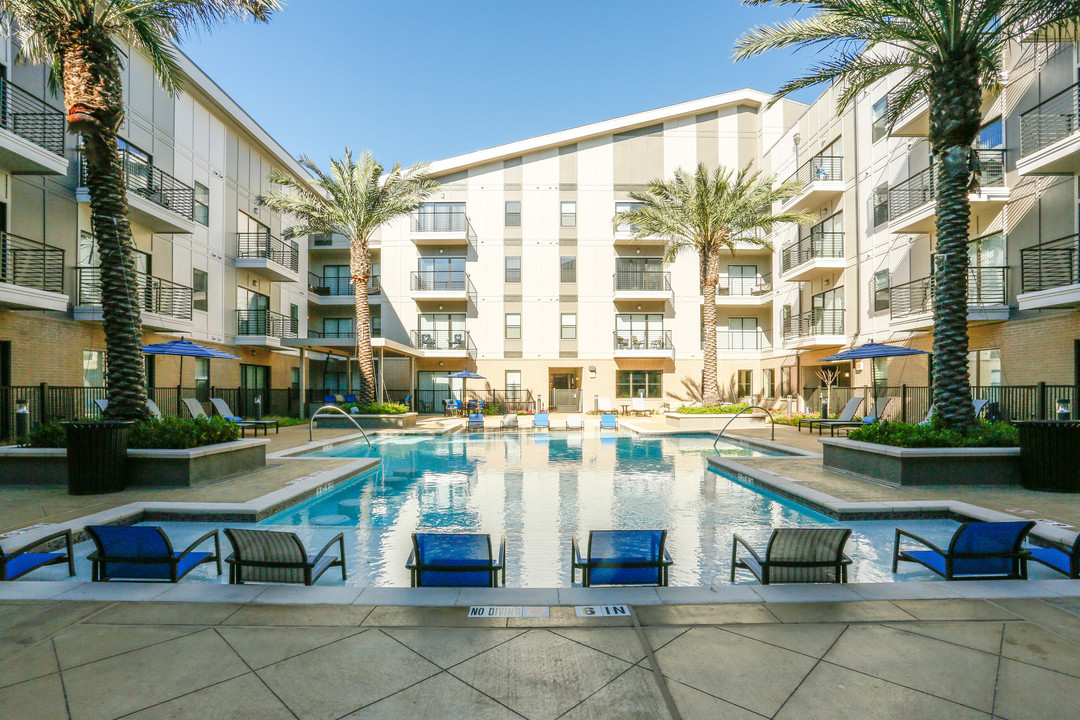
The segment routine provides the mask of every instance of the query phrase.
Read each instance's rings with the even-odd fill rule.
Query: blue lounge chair
[[[478,428],[482,430],[484,427],[484,415],[477,413],[473,413],[468,416],[467,427],[473,429]]]
[[[343,535],[339,533],[328,541],[318,553],[310,556],[299,537],[293,533],[287,532],[229,528],[224,531],[234,551],[225,561],[230,567],[229,584],[242,584],[249,581],[260,582],[300,583],[310,586],[314,584],[324,572],[333,567],[340,567],[343,582],[347,576]],[[326,554],[336,544],[339,549],[339,556]]]
[[[222,571],[219,535],[216,529],[201,536],[181,552],[175,552],[168,537],[160,527],[154,526],[87,526],[86,530],[97,548],[88,557],[92,564],[92,581],[105,581],[118,579],[177,582],[202,563],[216,563],[218,575]],[[214,552],[194,552],[195,547],[212,538],[214,542]]]
[[[1078,534],[1070,549],[1066,550],[1039,547],[1030,549],[1030,560],[1043,564],[1074,579],[1080,578],[1080,534]]]
[[[615,414],[604,413],[600,417],[600,430],[606,429],[617,430],[618,428],[617,418]]]
[[[412,587],[498,587],[505,584],[505,537],[500,540],[498,561],[494,559],[490,534],[458,534],[412,533],[413,548],[406,565],[410,572]]]
[[[533,418],[533,428],[549,428],[549,413],[536,413]]]
[[[668,585],[668,568],[674,563],[665,548],[667,530],[614,530],[610,531],[590,531],[586,556],[581,555],[576,534],[572,538],[572,583],[576,578],[577,569],[582,571],[582,587],[597,585]]]
[[[352,394],[345,394],[345,402],[348,403],[354,403],[354,404],[359,402],[356,396]]]
[[[844,554],[844,548],[852,530],[848,528],[827,527],[823,528],[779,528],[772,531],[763,559],[740,535],[734,535],[732,549],[731,582],[734,583],[737,569],[749,570],[762,585],[778,583],[822,583],[826,582],[847,583],[847,568],[853,561]],[[740,544],[750,553],[750,557],[737,557]]]
[[[950,541],[948,551],[942,550],[923,538],[903,530],[896,529],[892,571],[897,572],[898,561],[916,562],[949,580],[1012,579],[1026,579],[1029,551],[1020,548],[1025,537],[1035,525],[1034,521],[1012,521],[1008,522],[974,522],[962,524]],[[906,537],[925,546],[927,550],[901,550],[901,537]]]
[[[14,580],[32,571],[45,566],[67,562],[70,577],[75,575],[71,530],[66,530],[40,538],[18,548],[7,550],[0,547],[0,580]],[[65,543],[65,552],[29,552],[30,550],[42,548],[48,543],[63,538]]]
[[[336,399],[334,395],[324,394],[323,400],[324,404],[332,405],[336,404]]]

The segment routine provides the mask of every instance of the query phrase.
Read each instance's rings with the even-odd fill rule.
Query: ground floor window
[[[999,349],[974,350],[968,353],[969,375],[969,383],[974,386],[1001,386],[1001,358]]]
[[[775,395],[775,369],[763,369],[763,398],[773,398]]]
[[[660,398],[662,394],[662,370],[637,370],[635,371],[617,371],[616,380],[616,397],[621,398],[643,397],[650,398]]]
[[[737,370],[737,386],[736,393],[738,397],[746,397],[752,395],[752,370]]]
[[[507,400],[517,401],[521,399],[521,370],[507,370],[505,373],[505,392]]]
[[[210,358],[195,358],[194,385],[197,388],[210,388]]]
[[[83,367],[84,387],[104,387],[105,383],[104,371],[105,367],[105,355],[104,351],[94,350],[83,351]]]

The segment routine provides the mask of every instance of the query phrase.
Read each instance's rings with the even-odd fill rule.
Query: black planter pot
[[[1021,449],[1022,486],[1029,490],[1069,493],[1080,493],[1080,421],[1024,421],[1017,424]]]
[[[118,492],[126,488],[127,480],[127,448],[129,431],[134,422],[128,421],[82,421],[65,423],[67,439],[68,493],[72,495],[86,495]]]

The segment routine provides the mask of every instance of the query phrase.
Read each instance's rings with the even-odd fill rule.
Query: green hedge
[[[749,405],[737,403],[731,404],[724,404],[713,406],[681,407],[675,411],[679,414],[735,414],[750,407]]]
[[[135,423],[131,428],[128,441],[128,449],[188,449],[234,441],[240,438],[240,426],[221,417],[178,418],[169,416],[159,419],[151,419]],[[35,448],[66,448],[66,432],[62,423],[48,423],[32,430],[23,446]]]
[[[808,419],[822,419],[820,413],[799,413],[787,414],[773,413],[772,418],[774,424],[781,425],[796,426],[799,420]],[[830,418],[837,418],[839,415],[831,415]]]
[[[342,408],[346,413],[353,414],[354,408],[357,414],[368,415],[392,415],[409,413],[410,409],[409,406],[399,403],[390,402],[380,403],[376,403],[365,406],[360,406],[355,403],[346,404]]]
[[[894,422],[883,422],[853,429],[848,434],[849,439],[865,442],[905,448],[951,448],[974,447],[1019,447],[1018,429],[1005,422],[993,423],[982,421],[971,430],[966,433],[944,427],[939,420],[925,424],[917,424]]]

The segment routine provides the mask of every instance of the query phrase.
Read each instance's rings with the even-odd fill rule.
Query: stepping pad
[[[316,526],[331,526],[351,523],[348,515],[334,514],[316,516],[310,520],[310,524]]]

